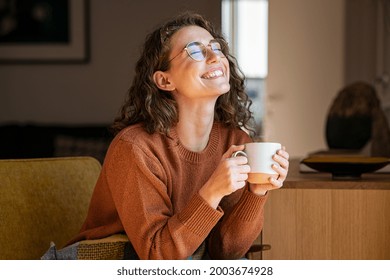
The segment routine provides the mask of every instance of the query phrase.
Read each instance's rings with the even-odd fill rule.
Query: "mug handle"
[[[241,151],[237,151],[233,153],[232,156],[232,157],[236,157],[240,155],[247,157],[247,154],[245,152]]]

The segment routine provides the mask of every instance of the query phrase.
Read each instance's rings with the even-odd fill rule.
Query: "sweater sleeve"
[[[243,257],[260,233],[263,227],[264,217],[264,208],[268,195],[263,196],[259,196],[249,191],[247,186],[222,199],[220,206],[224,212],[224,216],[218,223],[213,230],[208,241],[208,250],[211,258],[216,259],[238,259]],[[230,144],[241,144],[253,142],[248,134],[240,130],[230,131],[233,133],[229,139],[232,139]]]
[[[260,233],[262,229],[264,220],[264,206],[268,196],[268,194],[264,196],[258,196],[249,191],[247,187],[226,198],[221,204],[225,214],[213,231],[209,238],[208,248],[211,258],[216,259],[238,259],[243,257]]]
[[[166,184],[166,176],[157,159],[144,153],[141,149],[125,141],[118,141],[106,158],[106,180],[123,227],[138,255],[142,259],[185,259],[194,253],[223,215],[223,211],[220,208],[216,210],[211,207],[198,195],[194,195],[183,210],[175,214],[170,197],[170,192]]]

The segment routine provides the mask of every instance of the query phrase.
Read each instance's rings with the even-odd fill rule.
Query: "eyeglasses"
[[[180,55],[183,50],[184,51],[185,50],[189,56],[190,57],[194,60],[199,62],[202,61],[207,58],[207,47],[211,47],[210,48],[214,53],[215,54],[222,58],[226,57],[225,56],[220,43],[216,40],[215,39],[210,41],[210,42],[206,47],[203,43],[199,42],[191,42],[186,45],[182,51],[180,52],[175,56],[168,61],[170,62]]]

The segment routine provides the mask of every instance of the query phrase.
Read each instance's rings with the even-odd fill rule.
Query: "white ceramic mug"
[[[233,157],[239,156],[241,155],[247,157],[248,161],[248,165],[250,166],[251,170],[248,176],[248,182],[255,184],[264,184],[269,183],[269,177],[277,178],[278,174],[275,170],[271,169],[273,164],[279,165],[272,158],[281,147],[281,143],[265,142],[254,142],[245,144],[245,148],[244,151],[238,151],[232,154]]]

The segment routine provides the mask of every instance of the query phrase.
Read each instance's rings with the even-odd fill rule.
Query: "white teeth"
[[[207,73],[202,76],[202,78],[208,79],[216,77],[219,77],[223,75],[223,72],[220,70],[215,70],[215,71]]]

